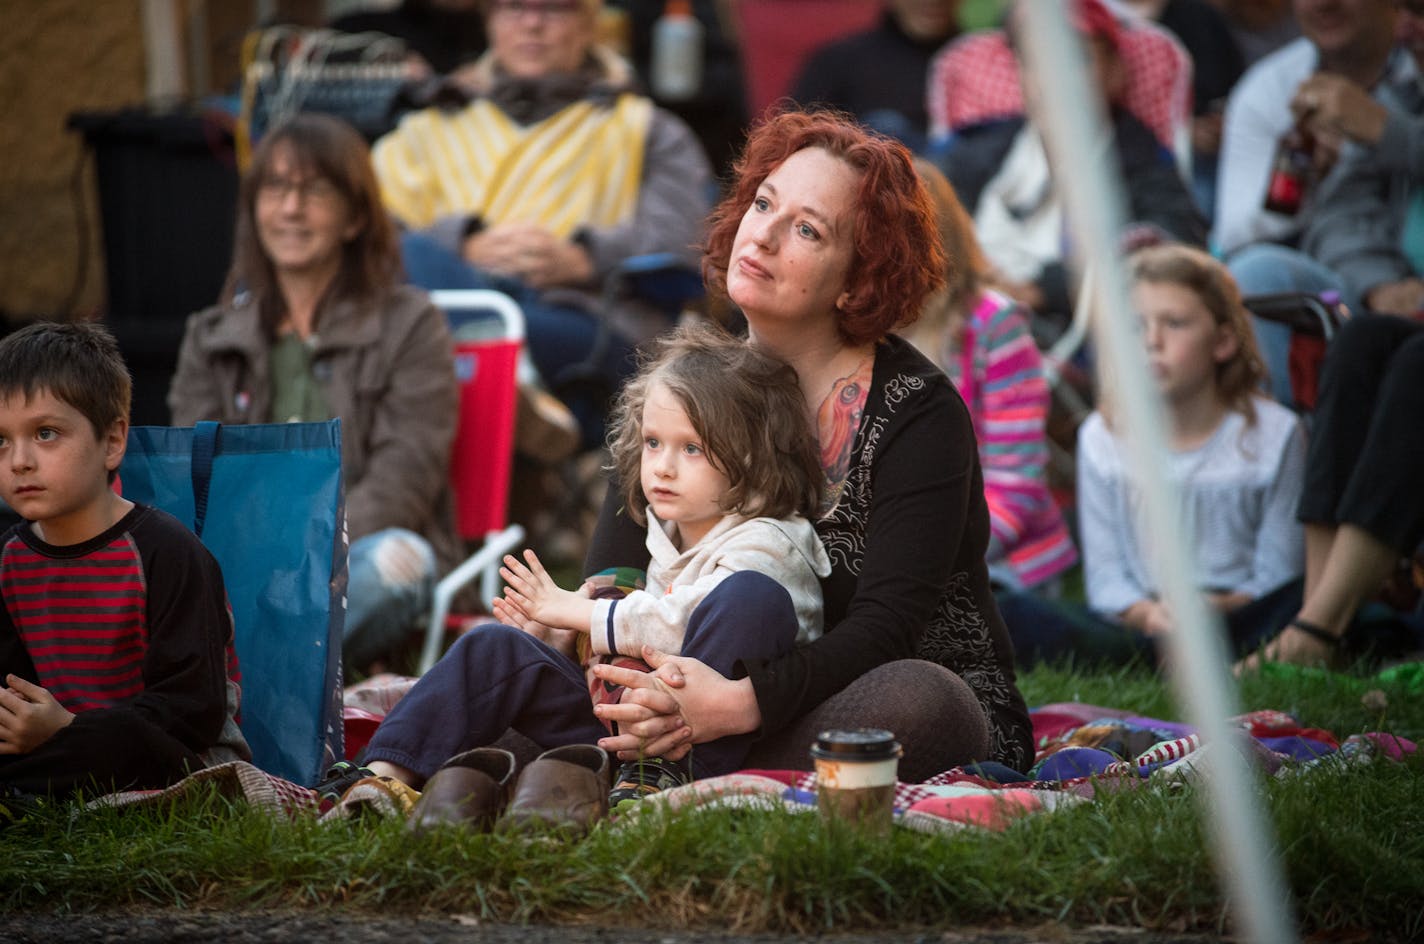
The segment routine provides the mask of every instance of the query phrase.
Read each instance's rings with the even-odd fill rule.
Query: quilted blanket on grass
[[[1045,705],[1031,712],[1036,743],[1036,764],[1026,775],[999,765],[985,764],[945,771],[922,783],[898,783],[895,794],[895,823],[922,832],[944,832],[970,828],[1002,829],[1023,816],[1089,801],[1099,790],[1118,790],[1193,778],[1207,750],[1188,726],[1115,709],[1078,703]],[[1234,719],[1239,749],[1247,751],[1267,774],[1279,775],[1322,763],[1367,763],[1383,759],[1396,761],[1418,749],[1413,742],[1388,733],[1353,734],[1342,741],[1329,731],[1308,727],[1283,711],[1253,711]],[[222,795],[291,818],[323,814],[317,792],[266,773],[249,764],[237,762],[203,770],[162,791],[134,791],[97,798],[91,805],[124,806],[160,803],[215,789]],[[749,770],[703,780],[650,797],[639,806],[646,809],[726,806],[783,808],[794,811],[815,811],[815,774],[805,770]]]
[[[1187,725],[1134,715],[1127,711],[1079,703],[1046,704],[1031,712],[1036,744],[1035,766],[1025,775],[992,763],[948,770],[921,783],[896,784],[894,818],[898,826],[926,832],[942,832],[970,828],[1002,829],[1023,816],[1089,801],[1101,790],[1121,790],[1194,778],[1207,751],[1197,734]],[[1412,741],[1382,732],[1351,735],[1342,741],[1329,731],[1307,727],[1285,712],[1264,709],[1233,718],[1239,749],[1245,750],[1269,775],[1280,775],[1322,763],[1365,763],[1384,758],[1396,761],[1418,749]],[[802,771],[746,771],[701,781],[657,795],[644,802],[674,808],[693,806],[778,806],[797,811],[815,810],[815,774]]]

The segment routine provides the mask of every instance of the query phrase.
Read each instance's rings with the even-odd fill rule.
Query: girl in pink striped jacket
[[[1029,331],[1027,315],[1015,301],[983,285],[987,267],[974,234],[973,225],[945,177],[928,162],[917,160],[916,165],[938,207],[941,234],[950,263],[946,287],[930,299],[918,321],[905,331],[906,337],[949,375],[970,410],[977,438],[992,531],[987,557],[994,582],[1015,589],[1043,588],[1077,562],[1077,552],[1047,483],[1048,451],[1045,430],[1050,395],[1038,350]]]

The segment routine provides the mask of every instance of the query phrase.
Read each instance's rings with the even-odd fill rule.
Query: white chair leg
[[[460,564],[438,582],[435,588],[432,609],[418,671],[422,675],[429,671],[439,657],[447,619],[453,599],[459,591],[477,577],[481,578],[482,599],[488,605],[498,590],[498,568],[503,556],[524,540],[524,528],[516,524],[488,535],[480,549]]]

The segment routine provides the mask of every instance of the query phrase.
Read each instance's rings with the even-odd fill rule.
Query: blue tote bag
[[[242,691],[240,725],[258,768],[302,785],[316,784],[333,761],[343,756],[341,652],[347,570],[339,419],[321,423],[229,425],[207,422],[191,427],[132,427],[120,472],[124,497],[161,508],[190,526],[220,563],[233,613]]]

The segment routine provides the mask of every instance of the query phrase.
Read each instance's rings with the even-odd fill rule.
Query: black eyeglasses
[[[332,182],[322,177],[313,177],[302,180],[274,176],[262,178],[258,186],[258,198],[275,202],[284,202],[289,195],[295,193],[302,204],[308,201],[316,203],[329,204],[340,196],[340,191]]]
[[[584,4],[584,0],[493,0],[491,7],[492,13],[516,16],[527,13],[549,16],[567,17],[579,12]]]

